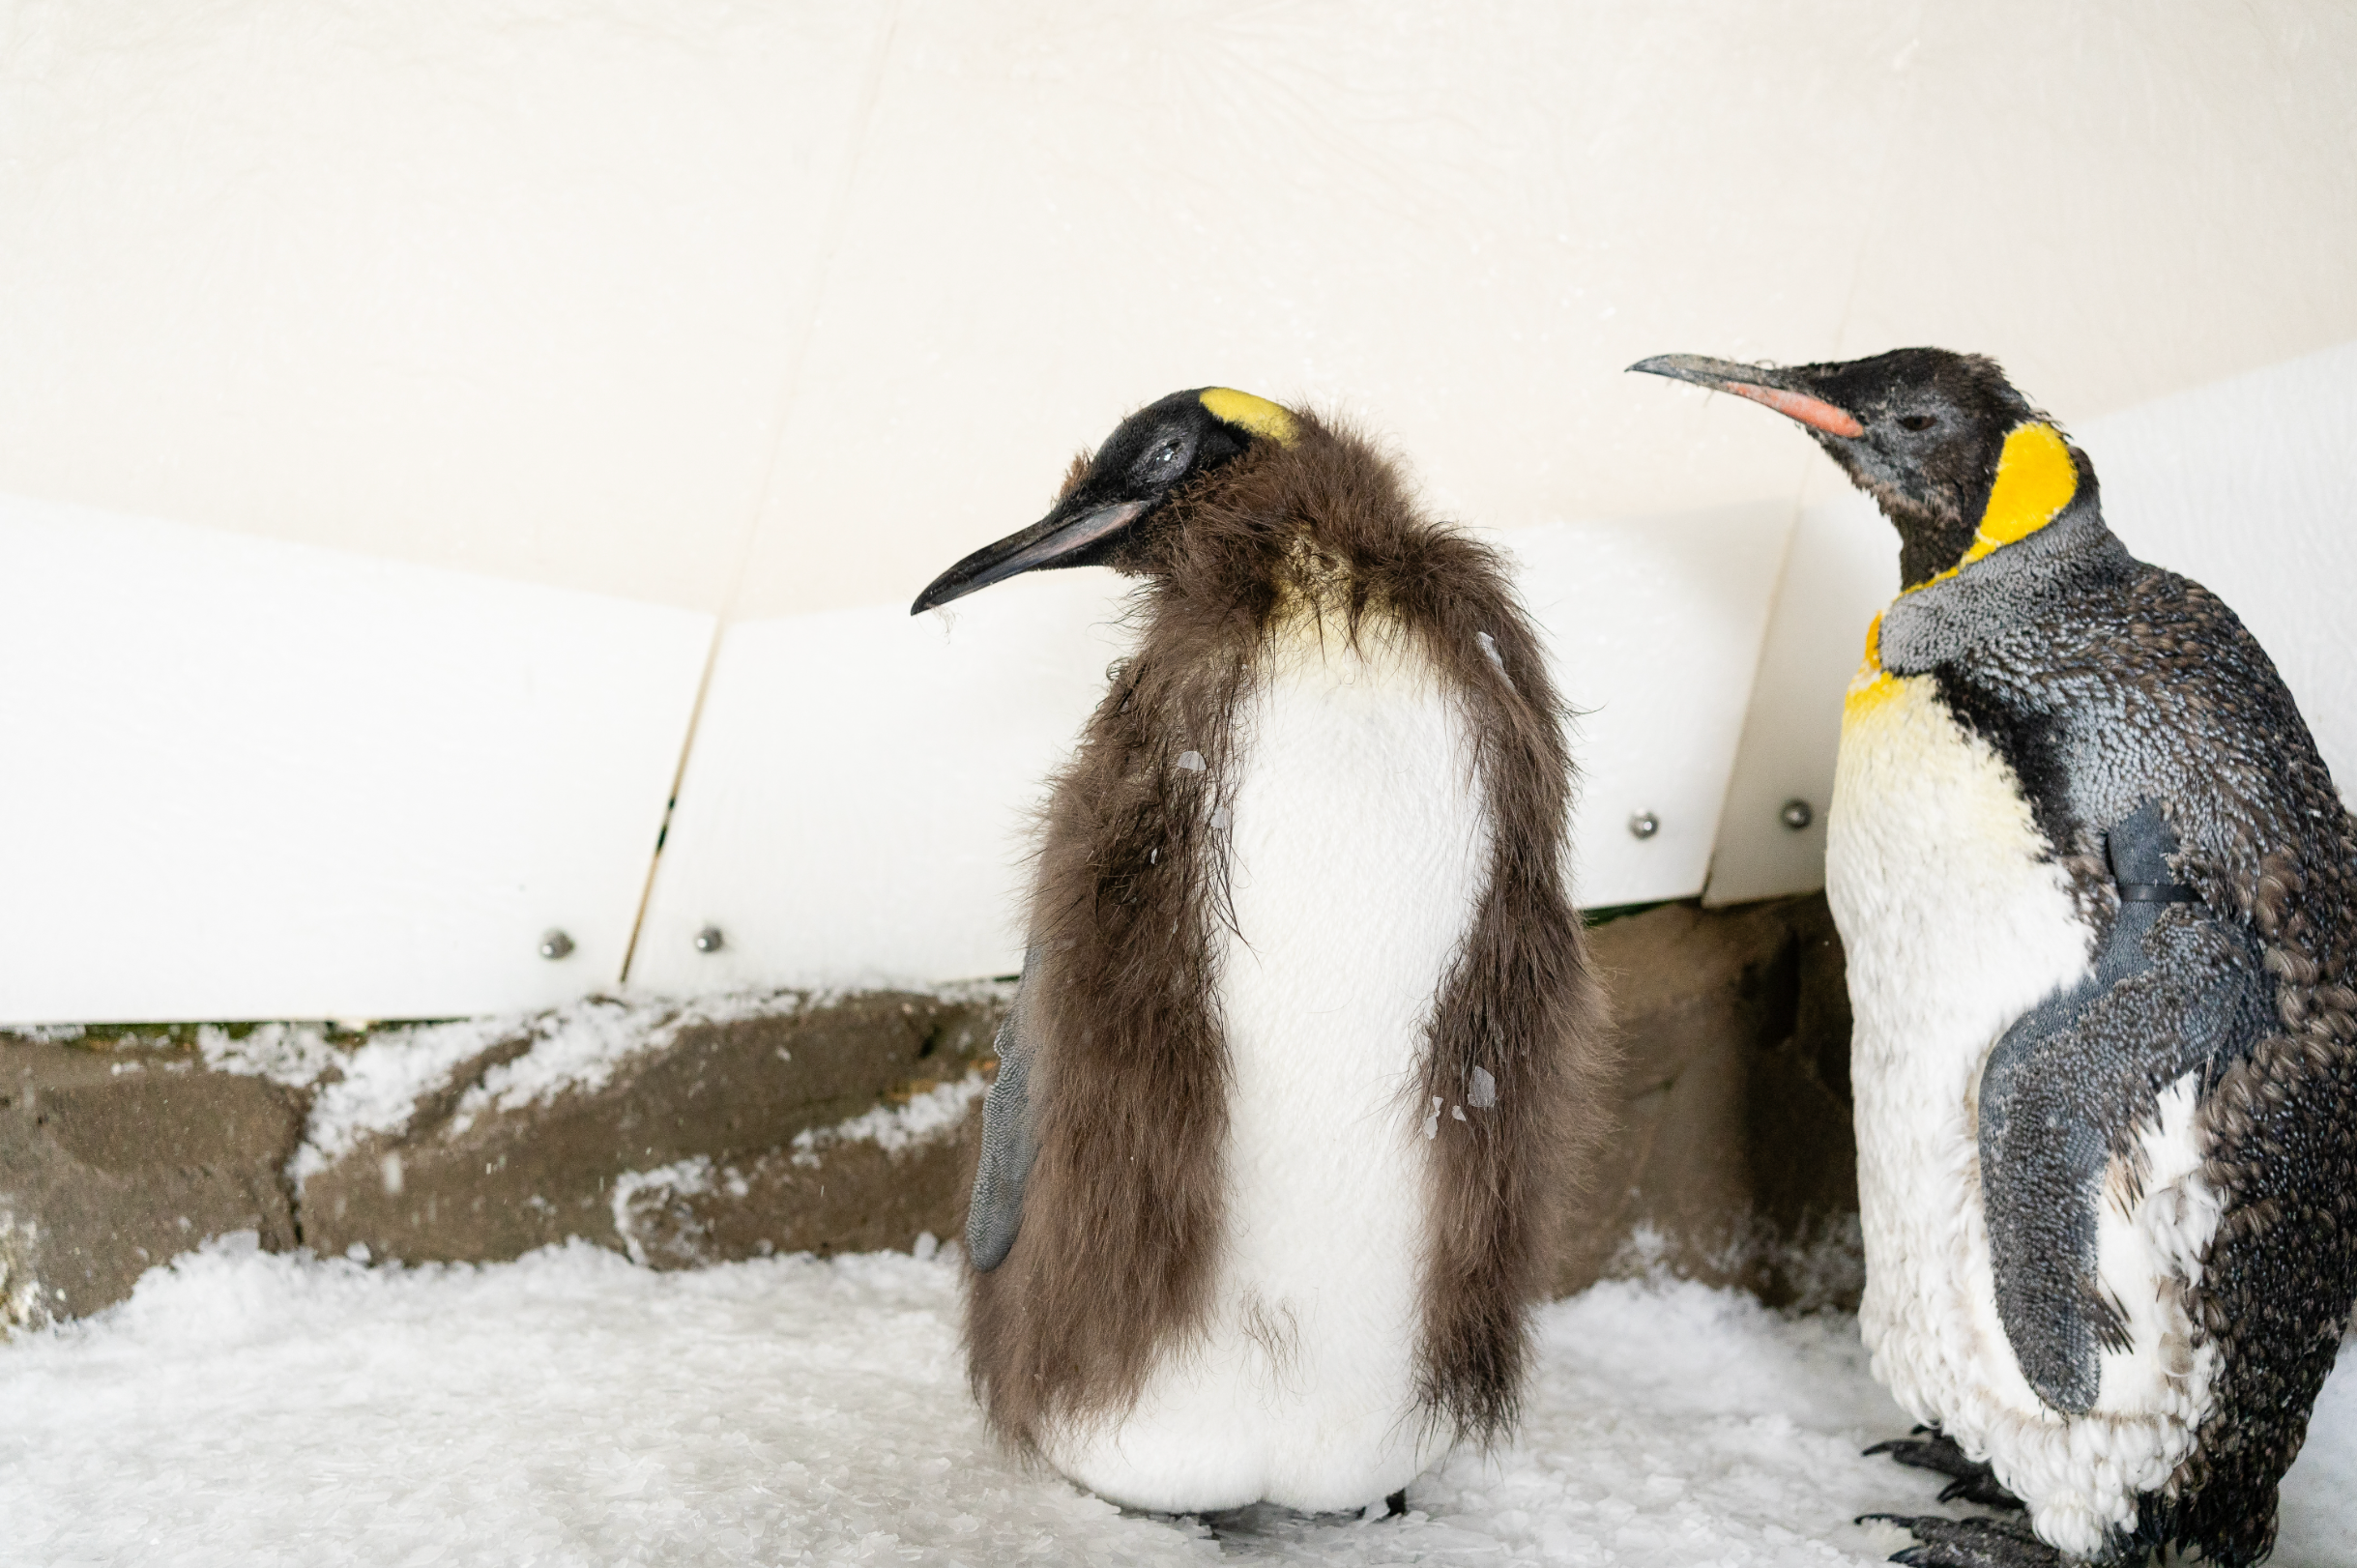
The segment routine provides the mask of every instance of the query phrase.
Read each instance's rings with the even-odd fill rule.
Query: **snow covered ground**
[[[1544,1313],[1544,1364],[1520,1441],[1493,1458],[1461,1452],[1411,1485],[1408,1520],[1305,1519],[1264,1509],[1209,1522],[1133,1516],[1009,1462],[986,1440],[961,1380],[953,1258],[882,1254],[819,1262],[797,1257],[658,1274],[580,1244],[506,1264],[398,1269],[265,1254],[230,1243],[149,1273],[132,1299],[94,1320],[0,1344],[0,1562],[15,1564],[364,1564],[1191,1563],[1227,1557],[1317,1563],[1839,1564],[1879,1561],[1901,1539],[1848,1523],[1866,1509],[1930,1510],[1934,1482],[1857,1450],[1906,1424],[1870,1379],[1848,1319],[1784,1320],[1741,1296],[1690,1285],[1606,1284]],[[2310,1568],[2357,1560],[2357,1350],[2326,1390],[2306,1453],[2286,1484],[2281,1564]]]

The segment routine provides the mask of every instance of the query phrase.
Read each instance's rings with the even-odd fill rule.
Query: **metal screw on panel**
[[[719,951],[725,946],[725,940],[722,932],[716,926],[707,925],[698,931],[693,939],[693,946],[699,952],[708,954]]]
[[[574,950],[575,944],[567,933],[561,929],[553,928],[543,933],[538,946],[538,952],[543,959],[553,961],[564,959]]]
[[[1786,801],[1779,813],[1779,819],[1785,828],[1793,831],[1805,830],[1814,822],[1814,812],[1809,802],[1803,799],[1795,799]]]
[[[1650,811],[1644,811],[1631,816],[1628,822],[1628,829],[1632,836],[1640,840],[1649,839],[1658,833],[1661,824],[1657,815]]]

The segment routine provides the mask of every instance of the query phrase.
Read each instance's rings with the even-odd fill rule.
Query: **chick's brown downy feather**
[[[1443,1118],[1434,1139],[1416,1375],[1421,1418],[1486,1442],[1512,1425],[1528,1357],[1526,1308],[1544,1285],[1552,1226],[1601,1130],[1604,1023],[1564,866],[1572,777],[1560,707],[1534,633],[1497,551],[1417,513],[1389,464],[1361,437],[1305,416],[1292,446],[1263,442],[1169,501],[1136,607],[1142,632],[1046,805],[1030,916],[1037,1051],[1032,1089],[1037,1147],[1016,1242],[999,1268],[969,1275],[969,1371],[992,1427],[1026,1452],[1056,1423],[1120,1416],[1131,1407],[1158,1355],[1184,1348],[1206,1325],[1221,1234],[1230,1066],[1214,1002],[1227,865],[1208,821],[1234,747],[1234,722],[1276,629],[1312,615],[1325,636],[1409,638],[1461,709],[1492,833],[1488,884],[1430,1017],[1422,1071],[1425,1094],[1483,1108],[1465,1119]],[[1192,750],[1207,767],[1177,766]]]

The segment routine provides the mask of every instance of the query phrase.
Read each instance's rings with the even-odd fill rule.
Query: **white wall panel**
[[[1104,688],[1104,668],[1124,648],[1122,580],[1105,571],[1076,570],[1019,577],[925,618],[890,606],[739,622],[724,632],[629,978],[656,990],[689,992],[726,985],[923,983],[1018,969],[1032,812]],[[1780,509],[1757,508],[1641,523],[1562,523],[1495,535],[1519,565],[1521,589],[1546,633],[1565,698],[1580,710],[1574,745],[1582,769],[1577,897],[1589,906],[1691,895],[1702,887],[1784,537]],[[1642,811],[1657,817],[1660,831],[1641,842],[1626,825]],[[702,953],[694,940],[711,926],[724,945]]]
[[[1105,686],[1104,669],[1121,652],[1125,580],[1103,570],[1077,569],[1022,576],[923,618],[888,605],[736,623],[723,633],[629,975],[633,984],[680,994],[753,983],[844,985],[920,982],[1010,973],[1021,966],[1020,906],[1030,814]],[[723,934],[718,952],[698,952],[694,938],[708,926]]]
[[[1698,509],[1786,494],[1796,466],[1769,430],[1683,418],[1631,392],[1618,367],[1666,349],[1818,359],[1927,339],[1994,351],[2081,418],[2351,336],[2357,318],[2344,262],[2357,246],[2357,7],[2008,0],[1952,7],[1871,0],[1198,0],[1174,10],[1023,0],[986,6],[846,0],[18,0],[0,8],[0,488],[706,609],[725,608],[757,513],[764,529],[741,609],[755,616],[887,601],[965,529],[960,510],[1034,511],[1060,446],[1159,392],[1215,378],[1365,412],[1400,437],[1445,508],[1486,525]]]
[[[2357,344],[2348,344],[2082,422],[2053,409],[2096,465],[2108,523],[2136,555],[2201,581],[2234,609],[2272,654],[2346,798],[2357,772],[2357,666],[2349,629],[2357,587]],[[1865,626],[1898,591],[1896,537],[1876,508],[1819,457],[1785,570],[1730,793],[1707,897],[1721,903],[1812,889],[1822,885],[1822,811],[1832,785],[1843,692],[1861,655]],[[1794,797],[1814,802],[1819,826],[1796,836],[1774,823],[1777,804]],[[1722,398],[1723,417],[1747,420],[1760,412]]]
[[[1911,15],[1864,0],[1757,4],[1202,4],[1163,13],[1028,0],[983,8],[910,0],[897,23],[850,209],[738,609],[753,617],[900,597],[1004,519],[1039,514],[1071,450],[1095,444],[1127,411],[1178,389],[1218,382],[1360,419],[1398,442],[1439,510],[1479,527],[1707,510],[1796,485],[1802,460],[1770,430],[1667,416],[1621,369],[1643,355],[1702,344],[1732,354],[1836,340],[1867,216],[1847,181],[1822,177],[1894,133],[1908,83],[1888,63],[1912,36]]]
[[[1814,464],[1793,527],[1749,705],[1709,872],[1706,903],[1726,904],[1813,890],[1823,883],[1825,830],[1841,725],[1843,692],[1862,654],[1865,627],[1897,592],[1897,537],[1871,500],[1854,489],[1796,430],[1785,432],[1810,450]],[[1809,807],[1809,825],[1795,831],[1782,821],[1786,805],[1797,799]]]
[[[1067,452],[1161,392],[1216,379],[1357,417],[1397,438],[1437,510],[1526,539],[1536,598],[1557,579],[1617,585],[1596,617],[1571,587],[1549,609],[1586,723],[1585,899],[1691,892],[1715,832],[1714,898],[1814,885],[1821,836],[1773,826],[1784,799],[1824,799],[1840,690],[1890,572],[1887,536],[1820,474],[1790,429],[1619,371],[1650,352],[1823,359],[1926,340],[1994,352],[2092,439],[2110,411],[2356,334],[2357,8],[2321,6],[1652,0],[1208,0],[1153,11],[1053,0],[491,0],[460,8],[387,0],[20,0],[0,6],[0,489],[353,553],[241,559],[156,524],[114,536],[114,573],[65,552],[41,583],[0,585],[54,633],[148,603],[154,626],[27,664],[57,645],[12,625],[0,703],[110,760],[102,787],[44,772],[0,804],[45,828],[5,865],[14,901],[189,955],[114,966],[82,1013],[444,1010],[611,978],[627,915],[524,914],[537,897],[605,912],[644,861],[645,803],[670,782],[695,622],[632,621],[605,600],[506,599],[476,578],[376,574],[366,557],[624,596],[743,623],[720,662],[677,830],[697,848],[659,879],[639,973],[685,987],[754,975],[963,974],[1004,964],[1019,809],[1085,710],[1105,653],[1087,588],[1043,589],[1030,626],[982,606],[930,644],[888,611],[957,554],[1039,513]],[[2147,550],[2210,575],[2269,640],[2346,771],[2348,664],[2329,610],[2346,550],[2314,452],[2347,427],[2288,402],[2264,431],[2211,410],[2161,438],[2123,416],[2113,495],[2167,473]],[[2210,517],[2251,485],[2272,486],[2288,589]],[[591,932],[572,970],[508,969],[509,916]],[[131,821],[141,886],[221,890],[236,918],[191,930],[189,896],[131,910],[130,861],[100,851]],[[926,733],[958,739],[970,787],[950,803],[904,768]],[[386,760],[329,768],[267,713],[279,711]],[[522,814],[554,775],[610,799],[561,825]],[[239,616],[209,618],[166,590],[185,564]],[[712,920],[740,944],[684,970],[676,939]],[[1713,564],[1668,540],[1747,511]],[[1791,553],[1763,652],[1757,621],[1787,531]],[[300,909],[283,941],[246,940],[268,910]],[[279,836],[233,825],[257,788]],[[2221,466],[2227,447],[2280,453],[2262,473]],[[163,735],[174,790],[140,794]],[[278,668],[290,626],[323,663]],[[1642,845],[1621,825],[1642,808],[1665,825]],[[1750,670],[1760,686],[1728,772]],[[256,585],[315,582],[316,603]]]
[[[1575,827],[1577,900],[1586,908],[1691,896],[1702,890],[1790,521],[1788,508],[1764,506],[1631,522],[1558,523],[1499,536],[1523,565],[1522,591],[1554,646],[1557,680],[1565,698],[1580,713],[1573,728],[1575,760],[1581,771]],[[1631,817],[1650,813],[1660,826],[1651,837],[1640,840],[1629,829]]]
[[[2357,293],[2340,285],[2357,240],[2357,9],[2007,1],[1949,7],[1843,0],[1552,3],[1203,3],[1165,13],[1027,0],[982,8],[912,0],[901,11],[741,609],[758,616],[887,600],[926,576],[972,513],[1036,514],[1061,450],[1110,428],[1120,412],[1181,387],[1220,381],[1357,413],[1398,438],[1442,509],[1484,526],[1692,511],[1794,494],[1802,459],[1773,427],[1702,418],[1633,386],[1620,367],[1660,351],[1818,360],[1927,340],[2001,354],[2051,401],[2089,417],[2357,333]]]
[[[1923,342],[1995,355],[2051,408],[2090,419],[2357,335],[2357,302],[2345,260],[2357,247],[2357,7],[2336,2],[2242,5],[2229,0],[2095,0],[2061,6],[2031,0],[1909,6],[1908,41],[1888,65],[1906,83],[1904,106],[1881,138],[1809,175],[1850,191],[1857,218],[1854,287],[1837,341],[1778,343],[1788,360],[1844,359]]]
[[[0,5],[0,489],[713,611],[725,596],[766,478],[891,13],[859,0],[342,0],[14,1]]]
[[[0,500],[0,1022],[448,1015],[546,1004],[617,980],[713,628],[702,614],[13,497]],[[544,929],[566,930],[577,948],[560,963],[538,956]]]

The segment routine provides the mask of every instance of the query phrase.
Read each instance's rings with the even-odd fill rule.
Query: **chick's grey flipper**
[[[1026,1031],[1026,1003],[1036,968],[1036,948],[1027,952],[1023,979],[994,1045],[1000,1067],[983,1106],[982,1145],[967,1224],[967,1244],[970,1261],[977,1272],[997,1268],[1011,1250],[1020,1228],[1024,1188],[1036,1152],[1027,1091],[1033,1044]]]
[[[2089,976],[2077,987],[2047,1000],[2014,1025],[1992,1052],[1981,1085],[1978,1136],[1984,1199],[1998,1312],[2024,1377],[2051,1407],[2073,1414],[2091,1410],[2100,1392],[2098,1354],[2130,1348],[2122,1310],[2097,1283],[2097,1219],[2107,1169],[2116,1156],[2135,1164],[2135,1139],[2156,1118],[2160,1093],[2187,1073],[2197,1073],[2197,1094],[2207,1094],[2226,1065],[2246,1055],[2273,1025],[2258,951],[2246,930],[2213,921],[2167,864],[2178,846],[2157,803],[2148,800],[2106,833],[2106,851],[2120,897],[2119,915]]]

